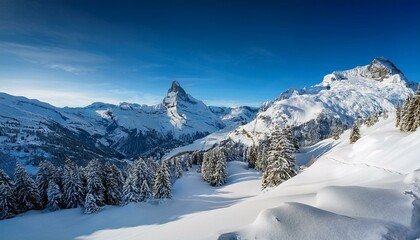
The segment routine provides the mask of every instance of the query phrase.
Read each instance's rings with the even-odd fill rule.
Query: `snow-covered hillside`
[[[105,210],[93,215],[83,215],[80,209],[69,209],[51,213],[32,211],[12,219],[0,221],[1,236],[6,239],[182,239],[223,239],[415,239],[420,237],[420,204],[418,199],[420,192],[420,163],[419,159],[420,131],[409,133],[399,131],[395,126],[394,113],[390,113],[390,117],[369,128],[362,126],[361,131],[362,137],[354,144],[349,144],[349,131],[344,132],[338,140],[327,139],[305,149],[298,157],[298,162],[306,162],[311,157],[321,155],[318,160],[300,174],[277,187],[268,191],[260,192],[260,174],[246,168],[246,163],[230,162],[228,183],[221,187],[211,187],[203,182],[200,175],[194,171],[190,171],[174,184],[173,198],[160,205],[153,205],[146,203],[131,204],[124,207],[109,207]]]
[[[395,104],[403,101],[417,89],[417,83],[409,82],[400,70],[396,68],[394,64],[385,58],[380,57],[375,59],[368,65],[345,71],[336,71],[331,74],[326,75],[321,83],[306,89],[290,89],[281,94],[279,98],[263,105],[253,121],[235,130],[229,137],[245,143],[251,144],[264,138],[271,132],[276,124],[294,126],[294,134],[302,145],[311,145],[330,136],[336,128],[349,128],[357,118],[365,119],[374,112],[394,111]]]
[[[370,64],[345,71],[336,71],[325,76],[322,82],[308,89],[289,89],[282,93],[278,99],[264,103],[253,120],[246,124],[231,130],[228,128],[215,132],[188,145],[171,150],[164,158],[168,158],[182,152],[188,152],[200,150],[206,150],[227,139],[231,139],[249,146],[256,143],[265,138],[273,131],[275,125],[292,125],[294,134],[302,146],[311,145],[331,136],[336,128],[349,129],[356,119],[365,119],[375,112],[379,113],[395,111],[395,105],[399,102],[400,104],[417,89],[418,83],[408,81],[401,71],[397,69],[393,63],[383,57],[377,57]]]
[[[185,92],[178,82],[174,81],[162,103],[152,106],[124,103],[117,105],[101,103],[95,103],[83,108],[57,108],[46,103],[21,97],[13,96],[0,92],[0,154],[4,160],[0,163],[3,169],[8,169],[10,165],[14,166],[15,159],[36,165],[38,161],[45,158],[60,162],[64,161],[63,156],[73,159],[83,164],[93,158],[106,159],[118,159],[136,157],[140,155],[160,154],[174,147],[184,145],[228,126],[244,124],[253,119],[258,109],[247,107],[228,108],[216,107],[209,107]]]

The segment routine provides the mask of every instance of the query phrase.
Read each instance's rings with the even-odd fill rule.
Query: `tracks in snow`
[[[363,166],[371,168],[375,168],[389,173],[400,175],[406,175],[406,174],[393,170],[388,169],[386,168],[380,167],[366,163],[360,162],[346,162],[348,161],[339,160],[335,158],[325,156],[327,157],[324,158],[326,158],[339,163],[344,164],[358,166]]]

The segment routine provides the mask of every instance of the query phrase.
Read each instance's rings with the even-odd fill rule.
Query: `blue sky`
[[[150,1],[44,1],[0,0],[0,91],[39,99],[60,106],[84,106],[95,101],[114,103],[125,101],[143,104],[155,104],[162,100],[173,79],[178,80],[188,93],[210,105],[258,105],[265,101],[275,99],[283,90],[292,87],[300,88],[316,84],[321,81],[323,76],[335,70],[343,70],[367,64],[376,56],[383,56],[394,62],[405,74],[408,79],[418,82],[420,77],[420,1],[321,1],[162,1],[158,0]]]

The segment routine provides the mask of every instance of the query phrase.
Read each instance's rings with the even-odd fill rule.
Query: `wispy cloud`
[[[4,80],[0,79],[0,91],[5,92],[9,94],[31,98],[46,102],[58,107],[63,107],[67,106],[72,107],[81,107],[89,105],[94,102],[102,102],[114,104],[118,104],[122,102],[126,102],[150,105],[160,103],[164,96],[157,96],[152,94],[120,88],[107,84],[95,84],[85,85],[81,90],[80,83],[67,83],[51,80],[34,80],[14,79]]]
[[[94,71],[97,66],[109,61],[110,59],[104,56],[77,50],[54,47],[44,47],[29,45],[8,42],[0,43],[0,54],[9,54],[32,63],[40,64],[48,68],[53,69],[60,70],[71,73],[78,74],[80,73]]]

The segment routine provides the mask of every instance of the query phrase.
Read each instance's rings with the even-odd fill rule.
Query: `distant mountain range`
[[[374,112],[380,113],[393,111],[396,104],[402,101],[418,87],[418,83],[408,81],[402,72],[390,60],[380,57],[374,59],[370,64],[345,71],[336,71],[325,76],[321,83],[306,89],[288,89],[275,100],[264,103],[260,109],[249,107],[210,107],[188,94],[175,80],[161,103],[153,106],[125,103],[118,105],[95,103],[83,108],[60,108],[35,100],[0,93],[0,167],[11,173],[17,159],[23,164],[36,166],[40,160],[48,159],[57,164],[62,164],[67,157],[83,165],[94,158],[118,162],[139,157],[160,156],[172,149],[189,144],[212,133],[218,132],[218,139],[222,134],[226,138],[248,145],[256,144],[262,139],[266,138],[276,125],[284,126],[289,125],[293,127],[293,132],[301,145],[310,145],[331,136],[333,131],[338,128],[348,129],[357,118],[364,119]],[[235,129],[221,134],[220,129]],[[195,149],[191,147],[185,149]]]
[[[47,159],[57,164],[62,164],[67,157],[83,165],[94,158],[119,162],[118,161],[140,157],[159,156],[169,149],[190,143],[194,140],[205,136],[228,126],[245,124],[253,119],[258,109],[251,107],[209,107],[185,92],[178,82],[174,81],[162,103],[152,106],[124,103],[117,105],[96,102],[84,108],[58,108],[46,103],[21,97],[12,96],[5,93],[0,93],[0,167],[10,172],[14,167],[16,159],[27,165],[37,165],[40,160]]]
[[[292,131],[301,146],[311,145],[331,136],[336,129],[344,130],[350,128],[354,123],[356,119],[364,120],[375,112],[379,114],[387,112],[394,112],[396,104],[401,103],[417,89],[419,84],[408,80],[400,70],[390,61],[382,57],[377,57],[370,64],[343,71],[336,71],[325,76],[322,82],[309,88],[298,89],[292,88],[285,91],[276,99],[263,104],[252,121],[231,131],[226,131],[222,133],[215,133],[190,145],[175,149],[165,156],[167,158],[185,151],[204,150],[212,146],[216,140],[222,142],[228,139],[250,146],[256,144],[265,139],[273,132],[275,126],[292,126]]]

